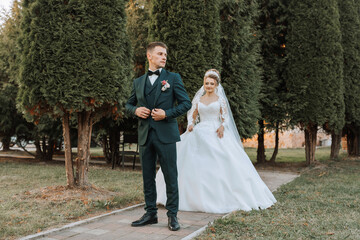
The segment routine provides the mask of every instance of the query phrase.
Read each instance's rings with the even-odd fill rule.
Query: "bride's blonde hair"
[[[215,69],[210,69],[208,70],[207,70],[204,76],[204,80],[209,77],[216,80],[218,86],[221,80],[219,71]]]

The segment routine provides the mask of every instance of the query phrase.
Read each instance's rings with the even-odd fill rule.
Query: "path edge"
[[[121,212],[135,208],[145,205],[145,203],[142,203],[138,204],[121,209],[120,209],[107,213],[97,216],[79,221],[68,224],[59,228],[50,229],[46,231],[31,235],[26,236],[19,239],[20,240],[28,240],[43,237],[50,234],[61,231],[87,223],[89,223],[100,219],[111,215],[114,215]]]
[[[74,227],[87,223],[89,223],[108,216],[117,214],[118,213],[145,205],[145,203],[142,203],[138,204],[121,209],[116,210],[108,213],[97,216],[72,223],[69,224],[62,227],[58,228],[51,229],[46,231],[31,235],[26,236],[18,239],[19,240],[29,240],[37,238],[44,237],[47,235]],[[210,222],[194,232],[188,235],[181,239],[182,240],[189,240],[194,238],[198,236],[214,223],[215,219],[214,221]],[[277,191],[280,187],[293,181],[300,176],[302,175],[300,174],[296,174],[297,176],[293,178],[289,181],[282,184],[275,188],[272,192],[273,192]],[[221,217],[222,219],[226,218],[234,212],[231,212]]]
[[[182,240],[190,240],[198,236],[203,232],[210,226],[213,225],[213,224],[215,220],[211,222],[210,222],[206,225],[205,225],[196,231],[192,233],[181,239]],[[226,218],[234,212],[230,212],[220,218],[222,219]]]

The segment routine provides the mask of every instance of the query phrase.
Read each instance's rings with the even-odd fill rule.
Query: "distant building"
[[[298,128],[294,128],[296,129],[284,131],[279,133],[279,148],[301,148],[305,146],[305,139],[304,132]],[[327,134],[324,130],[320,129],[317,134],[317,146],[331,146],[331,135]],[[275,131],[265,132],[264,140],[265,148],[275,148]],[[256,134],[250,139],[244,140],[243,145],[247,147],[257,148],[258,144],[257,139],[258,135]],[[342,140],[342,145],[344,149],[344,140]]]

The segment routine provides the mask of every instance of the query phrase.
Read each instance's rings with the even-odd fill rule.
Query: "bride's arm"
[[[198,111],[197,106],[193,113],[192,117],[192,121],[190,125],[188,126],[188,130],[190,133],[193,129],[195,124],[196,124],[196,120],[198,115]]]
[[[223,136],[224,131],[225,121],[227,117],[227,112],[226,105],[224,99],[220,99],[220,106],[221,104],[220,111],[220,119],[221,123],[220,127],[216,131],[219,138],[222,138]]]

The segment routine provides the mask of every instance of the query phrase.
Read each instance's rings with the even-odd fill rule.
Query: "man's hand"
[[[194,126],[192,124],[188,127],[188,131],[191,132],[193,131]]]
[[[141,118],[146,119],[148,118],[151,112],[148,108],[144,107],[138,107],[135,111],[135,115]]]
[[[217,129],[216,133],[217,131],[217,136],[220,138],[224,137],[223,136],[224,130],[224,126],[222,125]]]
[[[156,121],[159,121],[165,119],[166,117],[165,111],[161,109],[156,109],[156,108],[152,110],[151,114],[152,118]]]

